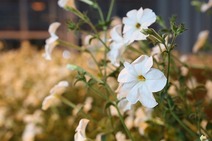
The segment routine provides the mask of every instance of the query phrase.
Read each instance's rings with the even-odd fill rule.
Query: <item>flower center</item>
[[[138,78],[139,81],[145,81],[146,80],[144,76],[143,75],[139,75]]]
[[[141,26],[141,24],[140,23],[136,23],[136,28],[138,28],[138,30]]]

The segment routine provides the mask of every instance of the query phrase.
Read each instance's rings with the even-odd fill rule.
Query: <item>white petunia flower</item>
[[[46,41],[45,47],[45,51],[44,58],[47,60],[51,60],[51,54],[53,50],[57,44],[56,41],[58,40],[58,36],[56,35],[56,31],[60,25],[60,23],[56,22],[52,23],[49,27],[48,31],[50,34],[50,39],[49,37]]]
[[[74,136],[74,141],[86,141],[86,136],[85,132],[87,125],[89,121],[88,119],[81,119],[77,128],[76,127],[76,132]]]
[[[70,86],[69,85],[67,81],[60,81],[58,84],[53,87],[50,91],[50,95],[46,97],[45,98],[43,102],[42,103],[42,109],[45,110],[46,110],[50,107],[54,105],[56,105],[60,102],[58,98],[57,99],[57,95],[62,95],[60,94],[64,93],[66,87]]]
[[[147,35],[144,35],[142,32],[143,29],[146,29],[152,24],[156,21],[156,16],[154,12],[150,9],[146,8],[147,9],[143,9],[142,7],[138,10],[132,10],[127,13],[127,17],[124,17],[123,19],[124,27],[123,31],[125,38],[130,40],[130,42],[132,42],[136,40],[146,40]]]
[[[209,0],[208,3],[206,3],[202,4],[200,10],[202,11],[200,12],[205,12],[212,7],[212,0]]]
[[[108,53],[107,55],[109,60],[110,60],[113,65],[118,66],[120,65],[121,57],[121,56],[124,52],[126,48],[126,47],[129,43],[129,41],[122,36],[121,29],[122,28],[121,25],[119,25],[115,26],[111,31],[110,34],[112,41],[111,46],[110,44],[110,49],[111,49]]]
[[[157,103],[152,93],[153,92],[157,92],[161,90],[165,87],[167,79],[166,78],[163,73],[159,70],[154,68],[151,68],[153,64],[153,60],[152,57],[149,57],[145,55],[143,55],[138,58],[132,63],[130,64],[127,62],[124,63],[125,68],[121,71],[118,77],[118,82],[122,84],[120,92],[125,91],[127,91],[126,98],[131,104],[135,104],[139,100],[143,105],[144,106],[148,108],[152,108],[156,106],[158,104]]]

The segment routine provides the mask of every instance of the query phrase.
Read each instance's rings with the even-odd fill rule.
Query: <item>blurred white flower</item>
[[[150,9],[146,8],[147,9],[143,9],[142,6],[139,10],[135,10],[135,9],[128,12],[126,17],[123,18],[124,30],[123,28],[124,37],[132,42],[136,40],[146,40],[147,35],[144,35],[142,32],[143,29],[146,29],[152,24],[156,21],[156,16],[154,12]]]
[[[122,84],[121,89],[127,91],[126,99],[132,104],[134,104],[138,101],[140,101],[143,105],[144,106],[148,108],[152,108],[156,106],[158,104],[157,103],[152,93],[153,92],[157,92],[161,90],[165,87],[167,79],[166,78],[163,73],[159,70],[154,68],[151,68],[153,64],[153,60],[152,57],[149,57],[145,55],[143,55],[138,58],[132,63],[130,64],[127,62],[124,63],[125,68],[121,71],[118,77],[118,82]]]
[[[1,107],[0,105],[0,127],[2,127],[5,123],[7,117],[6,117],[8,110],[8,108],[6,107]]]
[[[168,93],[173,96],[177,96],[178,93],[177,90],[180,86],[180,84],[178,80],[174,81],[173,81],[168,90]]]
[[[62,8],[71,7],[72,8],[76,8],[75,4],[75,0],[58,0],[58,5]]]
[[[76,127],[76,132],[74,136],[74,141],[86,141],[86,136],[85,132],[87,125],[89,121],[88,119],[81,119],[77,128]]]
[[[62,56],[64,57],[62,58],[69,59],[71,56],[71,54],[69,50],[64,50]]]
[[[201,31],[198,35],[198,38],[194,45],[192,49],[192,52],[195,53],[199,51],[204,45],[209,35],[209,31],[207,30],[203,30],[205,31]]]
[[[72,114],[73,116],[77,116],[77,115],[83,107],[83,105],[81,104],[77,104],[75,108],[73,109]]]
[[[126,136],[127,135],[123,134],[120,130],[119,132],[117,132],[115,136],[116,140],[117,141],[127,141]]]
[[[100,133],[98,134],[97,135],[95,141],[102,141],[102,135],[104,134]]]
[[[113,65],[118,66],[120,65],[121,57],[121,56],[124,52],[126,48],[127,44],[128,46],[129,41],[122,36],[121,29],[122,28],[121,25],[119,25],[115,26],[111,31],[110,34],[112,41],[111,46],[110,44],[110,49],[111,49],[108,53],[107,55],[109,60],[110,60]]]
[[[206,3],[202,4],[200,10],[202,11],[200,12],[205,12],[212,7],[212,0],[209,0],[208,3]]]
[[[75,1],[76,0],[58,0],[58,5],[62,8],[67,9],[68,7],[71,8],[76,8]],[[91,5],[89,6],[94,6],[95,8],[95,5],[93,1],[89,0],[78,0],[85,3],[86,4]]]
[[[207,90],[207,100],[210,101],[212,100],[212,81],[211,80],[207,80],[205,86]]]
[[[152,110],[153,109],[143,108],[139,108],[136,110],[134,123],[135,127],[137,127],[139,131],[140,134],[143,135],[144,135],[144,132],[145,130],[148,126],[149,125],[145,122],[147,121],[151,118]]]
[[[57,99],[57,95],[62,95],[60,94],[64,93],[66,87],[70,86],[69,85],[67,81],[60,81],[58,84],[53,87],[50,91],[50,95],[46,97],[42,103],[42,109],[45,110],[46,110],[50,107],[56,105],[60,102],[58,98]]]
[[[209,141],[206,136],[202,135],[201,134],[200,141]]]
[[[58,36],[56,35],[56,31],[60,25],[60,24],[59,22],[55,22],[50,25],[48,30],[50,34],[50,39],[49,37],[46,41],[45,48],[45,54],[43,55],[46,60],[51,60],[51,54],[53,50],[57,44],[56,41],[58,40]]]
[[[24,131],[22,135],[22,141],[34,141],[35,139],[35,137],[36,135],[41,133],[42,131],[43,130],[39,127],[35,125],[37,124],[33,123],[28,123],[30,124],[27,124]]]
[[[152,56],[153,56],[158,62],[161,54],[161,53],[165,51],[166,49],[164,45],[162,44],[158,44],[160,45],[156,45],[156,46],[152,48],[151,55]]]
[[[87,49],[92,53],[95,53],[101,49],[102,49],[102,45],[103,46],[101,42],[93,36],[91,35],[84,35],[83,37],[82,35],[83,41],[83,46]],[[100,33],[100,38],[101,40],[106,42],[105,38],[106,36]]]
[[[113,106],[110,106],[109,108],[112,116],[117,116],[118,118],[118,113],[117,109]]]
[[[180,67],[181,75],[183,76],[187,76],[189,71],[188,67],[182,66]]]
[[[29,123],[42,124],[44,121],[42,114],[42,111],[40,110],[36,110],[33,114],[29,115],[25,115],[24,119],[23,119],[25,123]]]
[[[180,61],[185,62],[188,60],[188,56],[187,55],[183,55],[181,56],[180,57]]]
[[[192,76],[192,77],[188,79],[186,83],[187,83],[188,88],[192,89],[196,88],[198,84],[196,78]]]
[[[60,102],[60,100],[56,97],[54,95],[50,95],[46,97],[42,103],[42,110],[46,110],[50,107],[56,105],[58,105]]]
[[[122,19],[120,17],[114,16],[116,17],[112,17],[112,20],[110,24],[111,27],[114,27],[118,25],[122,24]]]
[[[131,130],[134,126],[134,110],[130,110],[126,113],[129,115],[125,118],[125,121],[124,121],[128,129]]]
[[[87,97],[84,103],[83,110],[85,113],[89,112],[92,108],[93,98],[91,97]]]

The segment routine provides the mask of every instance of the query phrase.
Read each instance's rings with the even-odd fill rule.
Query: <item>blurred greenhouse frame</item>
[[[63,23],[65,22],[65,19],[71,19],[75,20],[75,17],[71,14],[63,10],[57,6],[57,0],[0,0],[0,41],[4,43],[7,48],[15,48],[19,46],[19,42],[23,40],[30,40],[34,44],[41,46],[44,44],[44,40],[49,36],[47,30],[50,23],[57,21]],[[113,15],[116,16],[123,17],[125,13],[131,9],[137,9],[141,5],[152,9],[159,15],[167,22],[172,15],[177,15],[178,23],[184,23],[188,29],[178,40],[178,50],[183,53],[187,53],[191,52],[193,45],[197,38],[199,32],[203,30],[207,30],[212,31],[212,18],[210,14],[202,13],[195,9],[195,7],[191,5],[192,0],[126,0],[117,0],[113,11]],[[76,43],[80,43],[79,35],[73,36],[74,33],[70,32],[67,32],[65,28],[59,30],[60,37]],[[76,3],[79,9],[88,11],[87,15],[92,15],[92,20],[95,22],[98,18],[94,11],[84,4],[80,3]],[[108,0],[100,0],[100,6],[102,6],[103,12],[107,10],[109,6]],[[209,36],[209,41],[212,42],[212,36]],[[207,2],[203,0],[199,0],[202,2]]]

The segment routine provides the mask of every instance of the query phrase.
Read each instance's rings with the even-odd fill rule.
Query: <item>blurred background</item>
[[[43,48],[45,39],[49,36],[47,31],[49,24],[55,21],[60,21],[63,25],[66,21],[66,19],[74,19],[73,15],[58,7],[57,0],[0,0],[0,40],[5,48],[5,49],[16,48],[20,46],[20,41],[27,40],[34,44],[38,45],[39,48]],[[177,19],[179,23],[184,23],[188,30],[178,39],[178,50],[184,53],[188,53],[191,52],[193,46],[198,37],[198,33],[203,30],[207,30],[212,31],[212,18],[210,12],[204,13],[198,11],[195,7],[191,5],[192,0],[126,0],[116,0],[115,8],[113,12],[113,16],[117,16],[122,17],[126,15],[126,12],[132,9],[137,9],[141,6],[145,8],[150,8],[154,10],[157,15],[160,15],[168,24],[169,18],[173,15],[177,15]],[[98,16],[94,13],[97,12],[87,7],[84,3],[76,2],[77,7],[81,10],[86,11],[91,17],[93,22],[97,22]],[[76,37],[75,39],[71,34],[73,33],[67,31],[65,26],[60,28],[60,34],[59,34],[62,39],[67,39],[74,42],[78,42]],[[105,0],[98,1],[102,7],[103,11],[107,11],[109,6],[109,1]],[[212,36],[209,36],[209,41],[212,41]],[[200,2],[208,2],[203,0]]]

